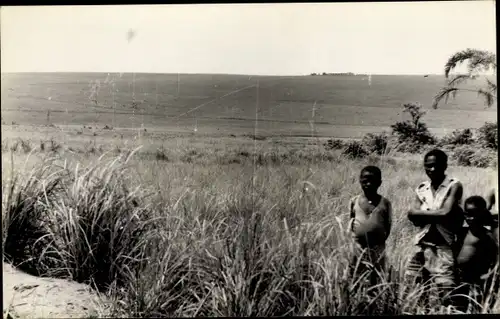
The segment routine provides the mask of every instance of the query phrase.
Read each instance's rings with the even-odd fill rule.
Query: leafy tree
[[[417,152],[425,145],[431,145],[435,144],[436,140],[427,127],[427,125],[421,121],[422,118],[425,114],[420,104],[409,103],[404,105],[404,113],[408,113],[410,115],[410,119],[391,125],[393,135],[397,136],[398,141],[401,145],[400,149],[406,151],[413,152]]]
[[[475,92],[485,100],[485,104],[489,107],[496,101],[497,96],[497,84],[491,80],[485,77],[486,81],[486,85],[484,88],[474,89],[459,87],[460,85],[468,80],[473,80],[478,78],[481,72],[486,72],[492,70],[496,75],[496,54],[492,53],[488,51],[472,49],[470,48],[456,53],[449,58],[445,66],[445,76],[448,81],[447,86],[441,89],[439,93],[434,97],[433,108],[437,108],[438,104],[444,99],[446,104],[450,95],[454,98],[458,91],[464,91]],[[467,62],[468,74],[458,74],[450,77],[450,72],[454,70],[458,65]]]

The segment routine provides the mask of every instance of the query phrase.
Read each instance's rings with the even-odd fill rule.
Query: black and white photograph
[[[472,1],[330,2],[316,3],[205,3],[130,5],[13,5],[0,7],[2,198],[2,246],[3,318],[121,318],[328,316],[500,314],[496,20],[496,0]]]

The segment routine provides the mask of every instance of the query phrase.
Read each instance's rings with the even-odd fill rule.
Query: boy
[[[356,255],[352,263],[351,267],[356,267],[359,260],[359,265],[357,271],[361,274],[370,268],[370,283],[376,284],[376,270],[380,272],[385,270],[385,243],[390,233],[392,221],[392,206],[389,200],[378,194],[378,189],[381,185],[382,179],[380,168],[373,166],[366,166],[361,171],[359,180],[362,190],[362,194],[356,196],[351,199],[349,204],[350,210],[350,228],[359,247],[363,251],[361,256]]]
[[[498,243],[492,231],[493,221],[493,217],[487,207],[486,201],[481,196],[472,196],[467,198],[464,204],[465,218],[468,226],[465,230],[465,233],[461,240],[462,245],[457,258],[457,262],[462,281],[465,285],[465,295],[473,294],[477,302],[481,304],[483,300],[483,290],[487,281],[488,274],[493,269],[498,258]],[[460,306],[466,309],[469,300],[464,300]]]
[[[405,275],[406,279],[417,283],[431,279],[441,288],[440,292],[442,296],[456,284],[456,263],[455,258],[456,238],[460,231],[464,221],[463,212],[460,206],[463,192],[463,187],[459,180],[446,176],[447,162],[447,155],[439,149],[433,149],[424,156],[424,168],[429,180],[422,183],[416,188],[416,194],[413,204],[408,213],[408,219],[416,226],[423,230],[416,237],[416,251],[409,262]]]

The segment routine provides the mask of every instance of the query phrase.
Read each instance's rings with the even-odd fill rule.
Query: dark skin
[[[420,209],[422,202],[416,195],[408,214],[408,219],[416,226],[420,227],[428,224],[441,222],[440,221],[444,218],[450,215],[463,196],[463,188],[460,183],[456,183],[450,188],[449,195],[441,208],[436,210],[424,210]],[[432,191],[434,194],[436,190],[443,181],[445,177],[445,172],[447,168],[446,163],[442,163],[434,156],[428,156],[424,162],[424,168],[428,177],[430,178]]]
[[[467,276],[480,275],[486,272],[489,267],[495,262],[496,252],[498,248],[493,237],[484,227],[490,225],[492,221],[490,212],[483,207],[478,207],[473,203],[468,203],[465,208],[465,215],[467,224],[469,225],[468,232],[463,240],[461,251],[457,259],[460,265],[462,265],[467,268],[465,275]]]
[[[371,214],[375,208],[379,205],[381,200],[382,200],[382,196],[378,194],[378,189],[382,182],[379,177],[368,171],[363,171],[361,174],[359,179],[363,193],[363,196],[360,196],[358,204],[367,214]],[[385,222],[384,229],[385,229],[384,240],[386,240],[389,235],[391,226],[390,215],[383,218],[384,224]],[[357,218],[353,213],[351,216],[352,219]],[[385,203],[387,208],[391,205],[389,203]]]
[[[375,206],[380,202],[381,197],[378,193],[378,189],[381,185],[382,181],[373,174],[369,172],[365,171],[361,173],[359,181],[360,181],[361,187],[363,191],[364,197]]]

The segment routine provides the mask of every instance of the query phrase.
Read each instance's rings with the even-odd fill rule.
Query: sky
[[[496,52],[494,1],[486,1],[370,3],[266,4],[227,4],[83,6],[58,6],[2,7],[0,16],[1,36],[1,72],[133,72],[176,73],[216,73],[266,75],[303,75],[315,72],[346,72],[380,74],[442,74],[447,58],[455,52],[468,48],[482,49]],[[134,30],[134,37],[127,42],[128,30]]]

